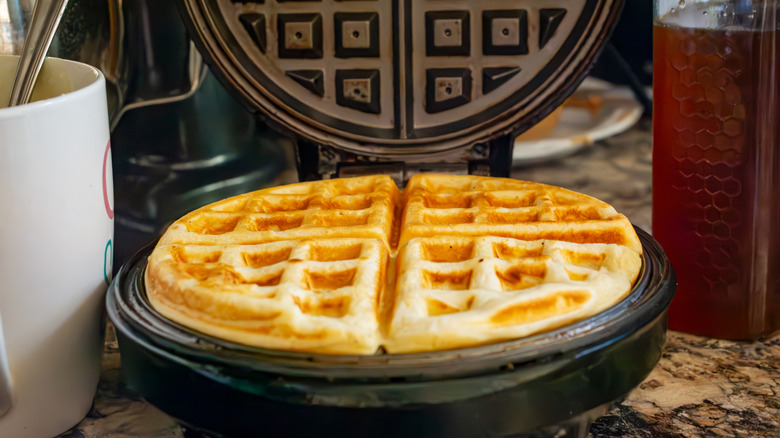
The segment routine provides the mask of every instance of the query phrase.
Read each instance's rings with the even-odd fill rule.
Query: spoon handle
[[[68,0],[36,0],[26,38],[23,46],[9,100],[9,107],[29,103],[33,88],[54,35],[67,4]]]

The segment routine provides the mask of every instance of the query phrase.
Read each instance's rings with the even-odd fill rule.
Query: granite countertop
[[[670,331],[662,360],[640,386],[592,425],[590,437],[780,437],[780,335],[755,343],[739,343],[696,336]],[[514,169],[513,177],[564,186],[605,200],[627,215],[635,225],[650,232],[651,208],[651,144],[648,120],[643,119],[631,130],[586,148],[568,157],[550,163]],[[120,373],[120,357],[111,327],[109,327],[103,362],[103,372],[92,410],[79,425],[60,437],[136,437],[153,438],[189,436],[165,414],[149,404],[127,387]]]

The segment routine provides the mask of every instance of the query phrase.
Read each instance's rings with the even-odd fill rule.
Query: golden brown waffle
[[[422,174],[410,179],[405,192],[406,204],[403,217],[401,243],[416,237],[448,235],[463,236],[489,236],[510,237],[525,240],[547,239],[583,243],[612,243],[627,246],[641,253],[641,245],[636,234],[627,218],[607,203],[585,195],[558,187],[523,181],[473,176],[431,175]]]
[[[216,202],[194,211],[173,223],[160,240],[160,245],[179,243],[196,244],[251,244],[316,237],[330,238],[343,237],[380,239],[389,245],[388,237],[393,235],[392,229],[395,217],[395,209],[399,204],[399,192],[393,180],[387,176],[369,176],[356,178],[319,181],[315,183],[300,183],[257,191]]]
[[[146,274],[146,290],[152,306],[168,319],[210,335],[253,346],[320,353],[371,354],[383,346],[392,353],[453,348],[513,338],[557,327],[594,314],[614,304],[628,292],[639,271],[640,243],[628,220],[603,201],[556,187],[507,179],[466,176],[422,175],[411,178],[403,199],[390,177],[378,176],[301,183],[249,193],[205,206],[179,219],[166,231],[149,259]],[[394,263],[396,235],[401,224],[398,264]]]
[[[156,310],[167,318],[210,335],[240,343],[277,349],[359,354],[373,354],[379,345],[378,300],[385,281],[388,253],[385,245],[378,239],[356,239],[344,238],[277,242],[253,245],[163,245],[156,248],[149,260],[147,276],[148,295]]]
[[[385,347],[390,354],[447,349],[521,337],[562,326],[604,310],[626,295],[636,278],[641,265],[640,254],[624,246],[601,244],[580,244],[546,240],[524,241],[509,238],[445,236],[410,240],[400,251],[397,262],[399,275]]]

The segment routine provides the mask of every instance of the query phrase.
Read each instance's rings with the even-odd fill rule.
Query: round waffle
[[[629,292],[641,266],[639,240],[629,221],[606,203],[572,191],[536,183],[498,178],[425,174],[411,178],[403,196],[387,175],[308,182],[257,191],[211,204],[180,218],[167,230],[149,258],[145,280],[151,306],[167,318],[198,331],[238,343],[275,349],[341,354],[370,354],[383,349],[391,354],[464,347],[529,335],[587,318],[613,305]]]

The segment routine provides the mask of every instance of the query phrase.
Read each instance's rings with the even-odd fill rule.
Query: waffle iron
[[[400,186],[418,172],[509,176],[514,138],[561,105],[583,79],[619,17],[623,0],[179,0],[181,14],[200,52],[224,87],[259,117],[295,141],[299,179],[308,180],[382,173],[390,175]],[[200,334],[163,318],[149,306],[142,281],[152,243],[121,268],[108,290],[107,312],[117,331],[124,373],[131,386],[197,436],[543,437],[548,436],[586,436],[590,422],[641,382],[660,359],[666,333],[666,312],[675,288],[674,274],[662,250],[649,234],[637,229],[643,248],[643,270],[630,295],[611,309],[570,326],[518,340],[449,351],[398,355],[340,356],[276,351],[239,345]]]

